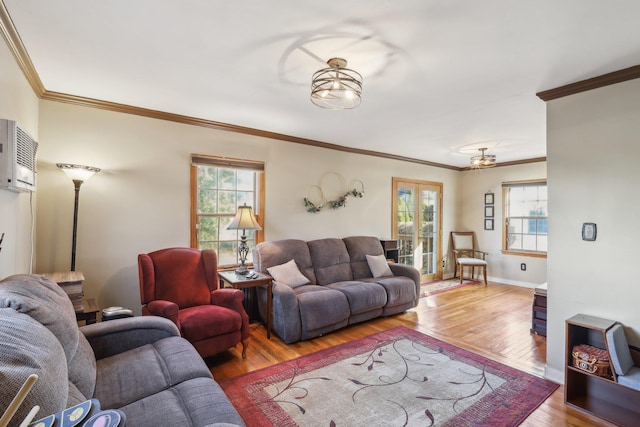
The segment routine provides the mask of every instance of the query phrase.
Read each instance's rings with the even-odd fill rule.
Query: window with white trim
[[[506,182],[502,184],[503,192],[504,215],[505,221],[504,232],[503,249],[507,252],[527,253],[541,255],[546,255],[548,242],[547,229],[548,202],[547,191],[547,184],[545,180],[538,180],[534,181]]]
[[[238,264],[238,246],[243,230],[226,230],[236,214],[237,208],[245,204],[252,207],[257,221],[264,229],[264,199],[263,195],[264,181],[264,164],[259,162],[200,155],[192,155],[191,178],[191,246],[200,249],[214,249],[217,254],[219,267],[231,267]],[[252,262],[252,250],[258,242],[262,241],[262,231],[246,230],[247,242],[249,249],[247,263]]]

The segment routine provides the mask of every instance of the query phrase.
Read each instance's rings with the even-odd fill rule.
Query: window
[[[192,155],[191,178],[191,246],[200,249],[213,249],[218,254],[218,267],[230,267],[238,264],[238,244],[243,230],[226,230],[235,216],[238,206],[245,204],[252,207],[258,223],[264,228],[264,198],[263,194],[264,182],[264,163],[243,160],[196,155]],[[250,250],[246,263],[252,262],[252,250],[258,242],[262,241],[262,231],[246,230],[247,242]]]
[[[547,186],[546,181],[535,180],[537,181],[513,182],[502,183],[505,219],[504,238],[504,251],[511,252],[545,256],[547,251],[547,212]]]

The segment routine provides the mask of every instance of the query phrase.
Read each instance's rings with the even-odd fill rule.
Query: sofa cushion
[[[120,408],[125,413],[128,425],[139,427],[176,426],[238,425],[244,425],[242,419],[229,403],[226,396],[218,384],[213,381],[203,378],[195,378],[171,386],[166,389],[145,397]]]
[[[387,295],[384,287],[376,283],[370,283],[355,281],[347,281],[334,283],[326,286],[329,288],[338,290],[346,296],[349,304],[351,315],[368,312],[385,306],[387,302]]]
[[[97,365],[97,377],[94,397],[100,401],[103,408],[119,408],[142,399],[146,396],[152,395],[182,382],[195,378],[202,377],[211,378],[211,374],[203,360],[188,341],[180,337],[170,337],[113,356],[98,360]]]
[[[387,303],[385,307],[391,307],[400,306],[413,303],[417,300],[416,287],[413,280],[404,276],[394,276],[390,277],[359,279],[368,282],[374,282],[384,287],[387,294]]]
[[[367,236],[351,236],[343,239],[350,257],[352,271],[354,279],[358,279],[372,276],[370,268],[367,262],[366,255],[385,255],[379,239],[377,237]]]
[[[267,268],[268,273],[272,276],[274,280],[280,284],[286,285],[292,288],[299,286],[304,285],[309,283],[309,279],[300,272],[294,259],[292,259],[286,263]]]
[[[64,352],[58,340],[49,330],[27,315],[18,312],[11,308],[0,308],[0,413],[4,411],[17,393],[28,376],[35,373],[39,378],[14,416],[13,420],[23,420],[31,408],[36,405],[40,406],[40,414],[50,414],[66,409],[69,392],[67,366],[59,361],[64,360]]]
[[[303,330],[301,334],[305,335],[305,331],[312,331],[324,328],[328,326],[347,322],[350,314],[349,305],[346,296],[340,291],[321,286],[306,285],[295,289],[298,300],[299,310]]]
[[[52,332],[60,342],[65,352],[67,360],[71,360],[77,349],[79,336],[75,314],[72,303],[66,293],[54,282],[49,280],[42,276],[25,274],[10,276],[0,282],[0,307],[10,307],[17,311],[28,315],[40,323]]]
[[[241,330],[242,320],[241,315],[236,311],[225,307],[214,305],[203,305],[184,309],[179,312],[180,325],[182,336],[192,343],[207,339],[213,336],[218,336]]]
[[[334,238],[326,238],[307,242],[317,282],[320,285],[325,285],[336,282],[352,280],[353,276],[351,269],[349,254],[343,240]]]
[[[262,242],[257,245],[253,252],[253,256],[254,266],[257,271],[265,272],[270,267],[283,264],[293,259],[302,274],[309,279],[309,284],[316,285],[316,279],[308,245],[304,240],[289,239],[270,242]]]
[[[370,255],[366,255],[367,263],[370,269],[371,273],[374,278],[389,276],[393,276],[392,272],[384,255],[375,255],[377,256]]]
[[[11,276],[0,282],[0,307],[8,307],[27,315],[46,327],[57,338],[63,349],[67,366],[69,380],[74,383],[80,393],[86,398],[90,398],[94,390],[96,373],[94,353],[83,334],[78,330],[75,312],[68,296],[59,285],[43,276],[22,274]]]

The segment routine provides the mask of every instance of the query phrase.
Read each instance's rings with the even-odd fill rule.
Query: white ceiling
[[[5,5],[46,90],[152,109],[355,148],[394,154],[463,168],[481,146],[504,162],[545,156],[545,103],[536,96],[537,92],[640,64],[640,0],[407,0],[399,1],[345,0],[341,1],[263,0],[223,1],[207,0],[173,1],[163,0],[3,0]],[[357,109],[340,111],[323,110],[310,103],[310,77],[332,57],[343,57],[364,79],[362,102]]]

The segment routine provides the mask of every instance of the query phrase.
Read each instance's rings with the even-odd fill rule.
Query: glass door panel
[[[442,269],[438,260],[442,258],[441,220],[441,206],[442,184],[420,181],[404,180],[393,178],[393,202],[394,210],[393,214],[394,222],[392,226],[394,238],[399,239],[399,262],[412,265],[420,271],[422,282],[438,279],[442,277]]]

